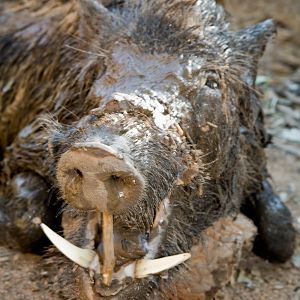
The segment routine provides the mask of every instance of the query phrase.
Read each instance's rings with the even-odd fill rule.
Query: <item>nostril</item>
[[[72,169],[68,169],[65,171],[65,175],[70,179],[73,178],[71,179],[78,178],[83,178],[83,174],[79,169],[75,168],[70,168]]]
[[[111,175],[111,179],[114,181],[116,181],[120,180],[120,177],[116,175]]]
[[[82,172],[78,169],[76,168],[75,167],[74,171],[76,175],[82,178],[83,176]]]

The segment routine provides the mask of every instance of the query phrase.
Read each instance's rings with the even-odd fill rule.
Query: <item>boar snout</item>
[[[101,143],[82,143],[76,145],[62,155],[58,162],[57,169],[57,179],[65,199],[73,206],[82,210],[95,210],[101,212],[108,211],[112,213],[119,213],[133,205],[140,199],[144,189],[144,182],[143,178],[130,161],[117,152],[118,151],[111,147]]]

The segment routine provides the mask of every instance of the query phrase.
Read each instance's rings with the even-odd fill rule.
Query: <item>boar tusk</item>
[[[180,254],[161,258],[152,260],[147,259],[143,259],[136,262],[135,275],[136,278],[142,278],[152,274],[156,274],[161,272],[172,268],[184,262],[191,257],[191,254],[187,253],[182,253],[184,254]]]
[[[90,267],[94,261],[96,256],[97,256],[96,252],[90,249],[83,249],[76,246],[72,244],[56,233],[52,230],[46,225],[42,223],[40,226],[45,234],[49,239],[57,248],[60,251],[68,258],[80,266],[86,268],[90,268]]]
[[[104,211],[102,215],[102,235],[104,259],[103,264],[103,282],[106,286],[110,286],[110,285],[112,281],[112,277],[115,264],[114,246],[113,235],[113,217],[108,211]]]
[[[129,277],[134,278],[143,278],[149,275],[153,275],[172,268],[182,263],[192,256],[188,253],[185,253],[162,258],[150,260],[145,258],[131,263],[127,265],[120,268],[119,271],[113,274],[113,279],[120,281],[123,281],[124,279]]]

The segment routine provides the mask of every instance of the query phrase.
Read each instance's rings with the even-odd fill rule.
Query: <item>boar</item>
[[[40,251],[45,243],[39,224],[51,240],[71,261],[53,250],[52,261],[58,269],[57,281],[67,299],[146,299],[150,297],[163,298],[160,287],[172,281],[172,277],[184,268],[183,262],[190,257],[190,248],[200,241],[202,232],[221,217],[236,216],[241,210],[253,220],[259,231],[253,249],[270,260],[285,261],[292,255],[295,236],[290,213],[273,191],[266,166],[264,149],[270,140],[264,128],[262,110],[255,84],[257,65],[267,43],[276,31],[274,21],[268,20],[237,32],[230,31],[226,13],[214,0],[154,1],[131,0],[123,1],[74,0],[30,0],[26,1],[2,1],[0,23],[0,115],[0,208],[1,240],[3,244],[25,251]],[[65,240],[49,229],[46,224],[57,231],[62,228]]]

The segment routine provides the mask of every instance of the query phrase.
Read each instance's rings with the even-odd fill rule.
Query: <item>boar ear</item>
[[[244,74],[245,76],[245,80],[248,84],[253,85],[256,75],[257,64],[259,59],[263,54],[265,49],[268,42],[276,33],[276,23],[270,19],[244,29],[236,33],[234,38],[235,50],[236,50],[243,55],[241,57],[245,64],[247,62],[251,64],[248,67],[248,74]]]
[[[78,0],[80,15],[81,18],[80,22],[82,34],[89,37],[100,34],[103,35],[112,29],[114,23],[115,23],[114,19],[114,15],[102,4],[100,0]]]
[[[275,35],[276,31],[276,26],[273,20],[270,19],[260,23],[242,30],[236,33],[236,40],[238,49],[252,56],[255,60],[261,57],[265,49],[267,42]]]

